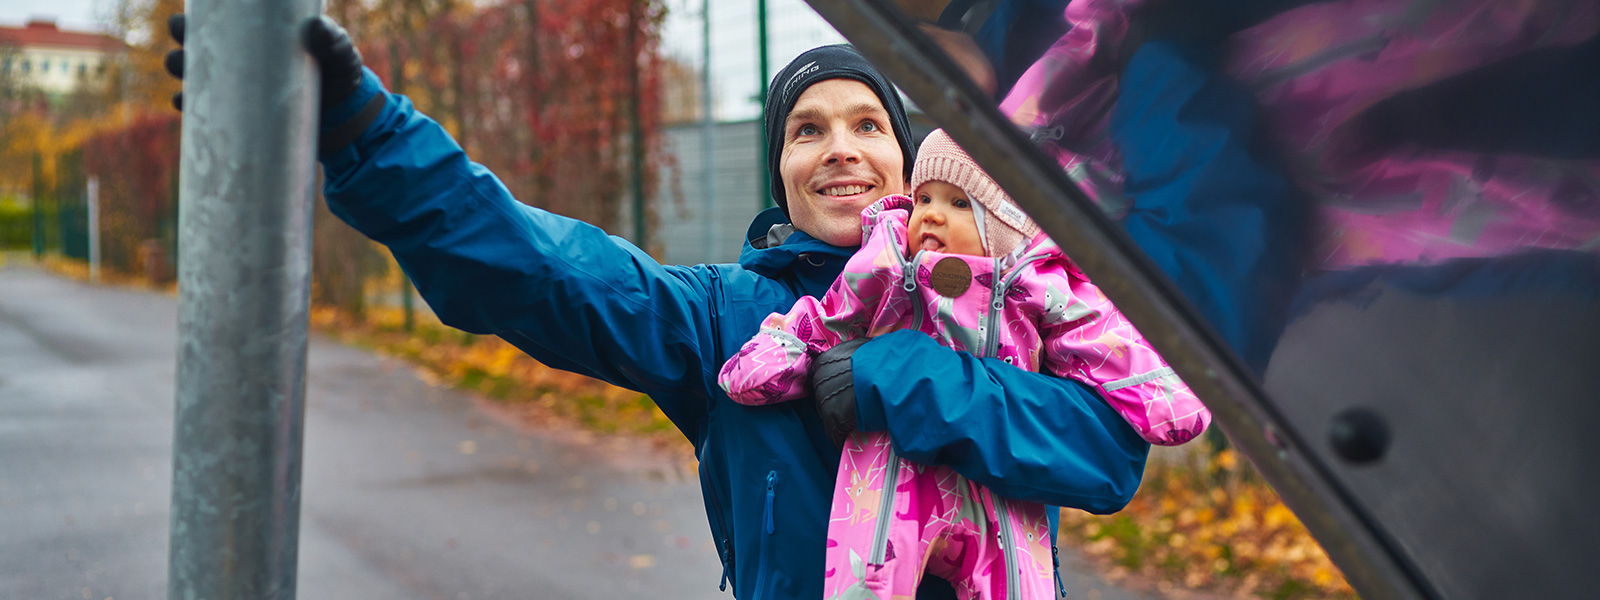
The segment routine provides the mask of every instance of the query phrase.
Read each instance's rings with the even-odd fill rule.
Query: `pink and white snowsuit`
[[[1208,426],[1211,414],[1142,336],[1061,251],[1043,234],[1011,255],[995,258],[920,251],[910,260],[905,257],[907,223],[913,202],[908,196],[890,195],[862,211],[864,243],[823,298],[804,297],[789,313],[769,316],[756,336],[723,365],[718,382],[734,400],[755,406],[808,396],[807,383],[813,357],[843,341],[910,327],[928,334],[955,349],[1093,385],[1144,439],[1156,444],[1175,445],[1192,439]],[[830,516],[824,591],[828,599],[912,597],[924,571],[951,580],[962,598],[1054,599],[1052,552],[1044,505],[1001,498],[945,467],[914,464],[897,456],[884,432],[855,432],[845,443]]]

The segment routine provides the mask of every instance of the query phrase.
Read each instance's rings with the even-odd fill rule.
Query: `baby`
[[[1095,388],[1142,437],[1154,444],[1177,445],[1200,435],[1210,422],[1209,412],[1132,325],[946,133],[937,129],[923,142],[912,171],[913,197],[892,194],[862,211],[864,242],[822,299],[805,297],[788,313],[768,316],[758,334],[724,365],[718,381],[735,401],[756,406],[805,397],[813,357],[848,339],[873,337],[905,327],[920,330],[954,349],[1082,382]],[[1055,598],[1053,553],[1045,505],[1001,498],[943,466],[924,466],[900,459],[884,432],[853,432],[845,440],[831,512],[826,555],[825,598],[912,598],[925,571],[949,580],[962,598],[1045,600]]]

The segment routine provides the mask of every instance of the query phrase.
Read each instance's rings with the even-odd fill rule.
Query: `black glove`
[[[816,358],[811,378],[813,394],[822,423],[831,440],[838,446],[842,446],[845,440],[856,428],[857,406],[851,364],[853,353],[868,340],[859,338],[843,342],[822,353]]]
[[[325,109],[336,105],[349,97],[361,85],[363,60],[359,51],[354,45],[347,31],[327,15],[321,15],[307,23],[304,36],[306,48],[318,63],[321,76],[321,105]]]
[[[335,105],[349,97],[360,85],[362,78],[362,57],[351,41],[347,31],[326,15],[322,15],[309,21],[304,29],[303,43],[318,64],[321,77],[321,106],[325,109]],[[169,17],[168,25],[171,36],[181,47],[166,54],[164,64],[169,73],[181,80],[184,75],[184,51],[181,46],[184,42],[186,23],[185,15],[180,13]],[[174,107],[182,111],[182,92],[173,96]]]

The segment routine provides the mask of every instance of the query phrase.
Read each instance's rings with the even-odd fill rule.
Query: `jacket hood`
[[[740,265],[757,274],[776,279],[786,270],[794,269],[799,275],[806,276],[817,270],[829,274],[825,277],[831,281],[857,248],[845,248],[831,245],[816,239],[801,231],[791,229],[792,233],[786,233],[778,245],[768,245],[768,238],[774,227],[788,224],[788,218],[780,208],[770,208],[757,215],[748,230],[739,260]]]

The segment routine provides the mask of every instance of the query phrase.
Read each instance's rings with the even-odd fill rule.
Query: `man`
[[[738,598],[820,598],[830,494],[841,451],[828,439],[827,428],[848,427],[888,431],[904,457],[920,462],[944,464],[1006,496],[1103,513],[1124,507],[1139,484],[1148,447],[1101,399],[1084,386],[946,349],[918,331],[892,333],[833,358],[844,374],[823,419],[810,401],[752,408],[732,402],[716,384],[716,372],[770,313],[787,311],[800,296],[823,293],[861,240],[859,210],[885,195],[906,191],[913,148],[903,106],[890,83],[848,46],[828,46],[803,53],[774,78],[765,110],[776,207],[756,217],[738,264],[663,266],[632,245],[590,225],[522,204],[486,169],[472,162],[439,124],[415,111],[406,98],[385,92],[376,76],[364,68],[344,31],[325,17],[311,23],[306,41],[324,77],[320,158],[330,209],[360,231],[389,248],[443,322],[470,332],[499,335],[542,362],[648,394],[695,447],[709,522],[724,567],[723,580]],[[918,597],[953,598],[949,584],[929,580]],[[173,33],[181,41],[181,19]]]

